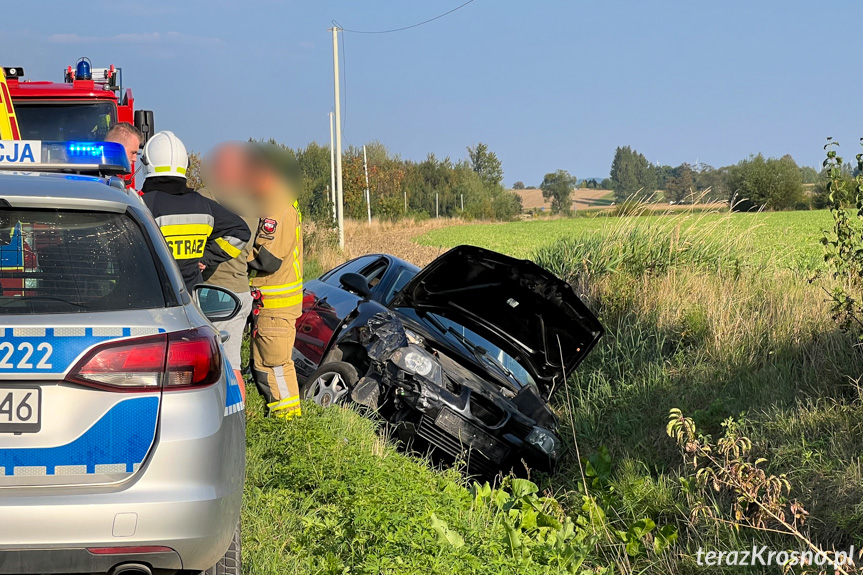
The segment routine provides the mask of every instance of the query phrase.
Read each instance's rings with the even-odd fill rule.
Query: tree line
[[[497,155],[483,143],[467,148],[467,157],[454,161],[448,157],[440,158],[431,153],[422,161],[406,160],[392,153],[380,142],[370,142],[366,147],[372,215],[380,219],[393,220],[405,217],[453,217],[457,216],[473,219],[487,219],[510,220],[522,212],[521,197],[504,188],[502,164]],[[329,190],[331,181],[329,148],[313,142],[303,148],[289,149],[295,154],[304,173],[304,181],[300,202],[306,213],[315,220],[324,221],[331,219],[332,209]],[[351,146],[343,154],[343,180],[344,208],[346,217],[361,219],[366,217],[365,189],[366,185],[362,147]]]
[[[629,145],[615,149],[609,177],[599,182],[595,179],[580,181],[564,169],[546,174],[539,188],[554,214],[569,214],[576,187],[613,190],[616,203],[664,200],[674,204],[701,203],[726,201],[740,209],[818,209],[828,206],[826,176],[811,167],[798,165],[789,154],[780,158],[767,158],[761,154],[753,155],[735,164],[718,168],[702,163],[695,165],[684,163],[676,166],[653,164]],[[425,218],[434,216],[494,220],[511,220],[522,212],[522,197],[504,187],[502,162],[483,142],[467,148],[467,157],[456,160],[431,153],[422,161],[407,160],[391,153],[382,143],[375,141],[366,145],[372,216],[391,221],[402,217]],[[314,141],[305,147],[291,148],[270,140],[296,155],[305,176],[300,202],[306,216],[319,221],[332,221],[332,204],[330,198],[330,150]],[[362,147],[350,146],[343,155],[343,186],[346,217],[359,219],[366,218],[365,186],[366,182]],[[850,181],[857,177],[856,168],[846,165],[842,175]],[[192,155],[191,178],[196,178],[198,156]],[[512,190],[537,189],[516,180]]]
[[[815,196],[806,193],[806,184],[818,184],[825,178],[810,166],[799,166],[789,154],[779,158],[767,158],[762,154],[753,155],[735,164],[718,168],[704,164],[693,165],[684,163],[676,167],[652,164],[640,153],[628,146],[616,148],[607,185],[614,191],[616,201],[644,201],[657,198],[657,190],[662,191],[664,200],[678,204],[682,203],[728,201],[738,209],[769,209],[780,210],[819,207],[817,199],[817,185]]]

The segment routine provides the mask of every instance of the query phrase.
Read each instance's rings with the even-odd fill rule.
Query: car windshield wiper
[[[488,353],[488,351],[484,350],[485,352],[483,355],[483,357],[491,362],[510,377],[516,379],[514,373],[508,368],[504,365],[495,357]]]
[[[512,371],[507,368],[494,357],[483,347],[478,345],[471,341],[457,330],[451,326],[445,326],[436,318],[430,314],[426,316],[441,332],[452,334],[479,359],[490,363],[509,378],[515,381],[521,386],[524,385],[514,375]]]

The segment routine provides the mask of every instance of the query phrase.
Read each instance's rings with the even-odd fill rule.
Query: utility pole
[[[364,167],[366,188],[365,191],[367,206],[368,223],[371,225],[370,193],[369,183],[368,166],[366,148],[363,144]]]
[[[338,45],[338,34],[341,29],[334,25],[332,29],[333,41],[334,89],[335,102],[335,135],[336,145],[335,154],[336,188],[337,219],[339,234],[339,246],[343,251],[345,246],[344,229],[344,208],[343,185],[342,158],[342,140],[341,117],[340,92],[339,56]]]
[[[336,186],[335,146],[334,141],[334,116],[333,112],[329,112],[330,132],[330,149],[331,171],[331,183],[329,189],[329,194],[332,206],[333,221],[337,221],[337,209]]]
[[[464,212],[464,197],[462,193],[461,196],[461,211]]]
[[[404,211],[405,215],[407,215],[408,209],[407,192],[405,188],[404,193]]]
[[[440,194],[436,193],[436,218],[439,218],[439,195]]]

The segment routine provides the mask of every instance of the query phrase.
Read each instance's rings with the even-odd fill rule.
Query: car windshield
[[[497,346],[469,329],[454,321],[434,313],[429,313],[428,316],[437,324],[444,327],[446,331],[461,340],[463,344],[470,348],[479,359],[498,371],[516,381],[523,387],[535,385],[535,381],[525,368],[514,358]]]
[[[15,108],[22,139],[50,141],[103,141],[108,130],[116,121],[116,108],[113,102],[66,103],[62,102],[25,102],[15,102]]]
[[[126,215],[95,212],[48,210],[5,209],[0,212],[0,316],[17,314],[46,313],[76,313],[158,308],[167,305],[155,262],[140,228]]]
[[[398,273],[397,277],[388,290],[383,300],[384,305],[389,305],[398,292],[400,292],[404,287],[419,271],[411,268],[403,267]]]

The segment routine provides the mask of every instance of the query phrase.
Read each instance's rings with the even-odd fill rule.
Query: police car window
[[[166,303],[157,267],[141,229],[127,215],[72,211],[6,209],[0,212],[0,315],[101,312],[165,307]]]
[[[97,141],[104,140],[108,130],[116,121],[116,108],[112,102],[83,103],[43,102],[36,103],[16,102],[15,108],[22,139],[57,141],[79,140],[84,141]]]
[[[321,279],[327,284],[336,287],[341,287],[340,280],[341,276],[346,273],[361,273],[363,269],[376,260],[378,256],[364,256],[348,262],[330,272]]]

